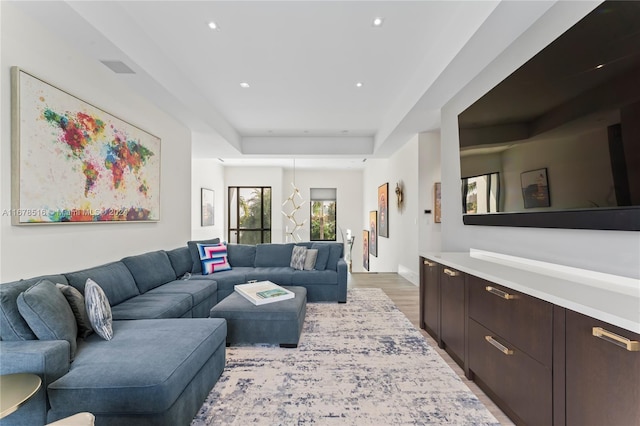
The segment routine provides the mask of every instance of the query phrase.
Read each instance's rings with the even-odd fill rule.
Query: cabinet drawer
[[[640,425],[640,349],[635,342],[640,342],[640,335],[634,333],[572,311],[566,310],[566,424],[570,426],[579,425],[583,426],[610,425]]]
[[[524,423],[528,425],[549,425],[553,424],[552,415],[552,374],[551,370],[518,349],[510,343],[470,318],[468,341],[468,365],[477,382],[495,395],[496,402],[508,414],[515,417],[516,423]],[[506,355],[503,351],[510,351]]]
[[[545,365],[550,368],[552,364],[553,320],[553,304],[537,299],[473,276],[468,276],[469,286],[469,316],[498,335],[508,340],[514,345]]]

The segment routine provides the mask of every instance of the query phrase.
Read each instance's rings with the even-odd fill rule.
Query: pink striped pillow
[[[227,246],[223,243],[218,244],[197,244],[198,249],[202,266],[202,271],[203,275],[211,274],[213,273],[231,269],[227,256]]]

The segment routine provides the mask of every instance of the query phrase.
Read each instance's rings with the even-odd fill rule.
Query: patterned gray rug
[[[283,349],[271,346],[244,346],[227,348],[227,366],[221,377],[193,421],[192,426],[216,425],[406,425],[448,424],[453,425],[495,425],[500,424],[393,303],[380,289],[349,289],[348,304],[326,303],[308,303],[304,328],[298,349]]]

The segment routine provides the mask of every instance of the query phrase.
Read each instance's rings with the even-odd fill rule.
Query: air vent
[[[118,74],[135,74],[135,71],[134,71],[128,66],[124,63],[120,61],[101,60],[100,62],[102,63],[114,72]]]

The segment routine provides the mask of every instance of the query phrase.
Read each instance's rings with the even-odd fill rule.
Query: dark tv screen
[[[465,224],[623,230],[640,230],[640,1],[605,1],[458,116],[462,183],[462,208]]]

